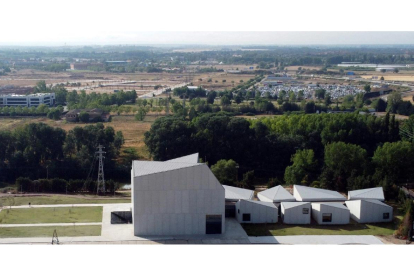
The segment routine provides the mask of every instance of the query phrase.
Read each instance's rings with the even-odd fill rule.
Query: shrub
[[[21,191],[26,192],[33,191],[33,183],[29,178],[21,177],[20,177],[16,179],[16,181],[17,191]]]

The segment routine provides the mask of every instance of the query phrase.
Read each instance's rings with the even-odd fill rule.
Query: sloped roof
[[[296,207],[303,205],[309,204],[309,202],[282,202],[281,205],[283,205],[284,209],[288,209]]]
[[[374,199],[360,199],[356,200],[352,200],[344,202],[347,204],[350,203],[359,203],[360,206],[363,202],[366,202],[379,205],[389,207],[393,208],[392,207],[378,200]]]
[[[246,189],[235,187],[225,185],[221,185],[224,187],[225,191],[225,199],[228,200],[236,200],[243,199],[248,200],[252,199],[254,195],[254,191]]]
[[[276,207],[272,202],[266,202],[251,200],[243,200],[251,203],[252,203],[261,205],[272,208],[278,209],[277,205]]]
[[[169,171],[179,169],[190,167],[199,166],[203,165],[205,164],[193,163],[194,164],[188,163],[177,163],[171,162],[149,161],[133,161],[134,175],[134,177],[152,174]]]
[[[294,185],[294,197],[299,201],[344,201],[347,199],[339,193],[338,192],[329,190],[309,187],[298,185]]]
[[[198,153],[194,153],[194,154],[189,155],[173,159],[165,161],[166,162],[171,163],[169,162],[180,163],[198,163],[199,159],[199,155]]]
[[[315,204],[325,205],[328,206],[341,209],[349,210],[348,208],[341,203],[335,202],[324,202],[322,203],[312,203],[312,205]]]
[[[360,199],[375,199],[383,201],[385,200],[384,195],[383,188],[381,187],[377,187],[375,188],[371,188],[358,190],[350,191],[348,193],[348,198],[349,200]]]
[[[279,185],[277,186],[276,186],[258,193],[260,195],[265,197],[274,202],[291,201],[295,201],[296,199],[284,188],[280,185]]]

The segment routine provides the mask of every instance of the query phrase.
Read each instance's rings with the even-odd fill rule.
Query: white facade
[[[338,192],[324,189],[315,188],[304,186],[298,185],[294,185],[293,188],[294,193],[293,194],[297,201],[314,202],[323,202],[344,201],[347,199],[339,193]]]
[[[377,187],[375,188],[363,189],[359,190],[349,191],[348,194],[348,200],[368,199],[373,199],[382,201],[386,201],[385,200],[383,189],[382,187]]]
[[[359,223],[370,223],[389,222],[393,220],[393,208],[378,200],[354,200],[350,201],[346,201],[346,205],[350,211],[351,217],[353,220]]]
[[[311,220],[311,203],[307,202],[282,202],[281,205],[281,216],[283,223],[288,224],[310,224]]]
[[[327,224],[336,225],[345,224],[349,224],[350,220],[350,213],[349,209],[344,206],[344,205],[340,203],[335,202],[333,203],[311,203],[312,209],[312,218],[319,224]]]
[[[238,222],[243,223],[278,223],[278,209],[273,203],[256,201],[250,200],[239,200],[236,204],[236,218]]]
[[[225,233],[225,192],[223,188],[206,164],[192,163],[157,162],[145,161],[133,161],[132,172],[132,196],[133,214],[134,234],[138,236],[173,235],[197,235],[212,234],[211,229],[215,230],[214,234],[218,234],[217,229],[220,233]]]
[[[38,94],[24,95],[18,95],[14,94],[4,95],[0,95],[0,105],[1,107],[6,106],[10,106],[19,107],[17,106],[26,107],[30,107],[34,106],[36,107],[41,104],[44,104],[49,106],[53,106],[55,102],[55,93],[36,93]]]
[[[255,191],[246,189],[235,187],[224,185],[222,185],[225,190],[225,200],[228,201],[237,201],[241,199],[249,200],[253,199],[254,195],[254,192]]]
[[[267,202],[287,202],[296,201],[296,199],[284,188],[280,185],[271,188],[258,193],[257,196],[258,197],[260,201]]]

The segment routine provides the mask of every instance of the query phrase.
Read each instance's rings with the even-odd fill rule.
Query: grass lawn
[[[44,205],[67,204],[91,204],[98,203],[96,204],[103,203],[129,203],[132,201],[129,197],[114,199],[102,197],[94,196],[76,196],[54,195],[47,196],[41,195],[43,196],[14,196],[14,204],[11,205],[13,206],[28,205],[29,201],[33,205]],[[0,206],[9,206],[9,201],[7,197],[0,197]]]
[[[49,227],[51,226],[43,227],[20,227],[0,228],[0,238],[7,238],[30,237],[48,237],[52,240],[54,230],[56,229],[58,237],[64,237],[87,236],[101,236],[101,226],[94,225],[92,226],[74,226],[56,227]]]
[[[37,208],[13,209],[5,209],[0,212],[0,224],[22,224],[45,223],[67,223],[102,222],[102,207],[75,207]]]

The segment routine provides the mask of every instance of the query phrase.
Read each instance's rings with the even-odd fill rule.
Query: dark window
[[[240,209],[238,209],[238,213],[240,214]]]
[[[390,215],[389,213],[383,213],[383,219],[389,219]]]
[[[222,215],[206,215],[206,234],[221,234],[222,226]]]
[[[322,216],[322,222],[332,222],[332,214],[330,213],[323,213]]]
[[[243,221],[250,221],[251,219],[251,214],[245,214],[247,213],[243,214]]]
[[[309,208],[303,208],[303,214],[309,214]]]

